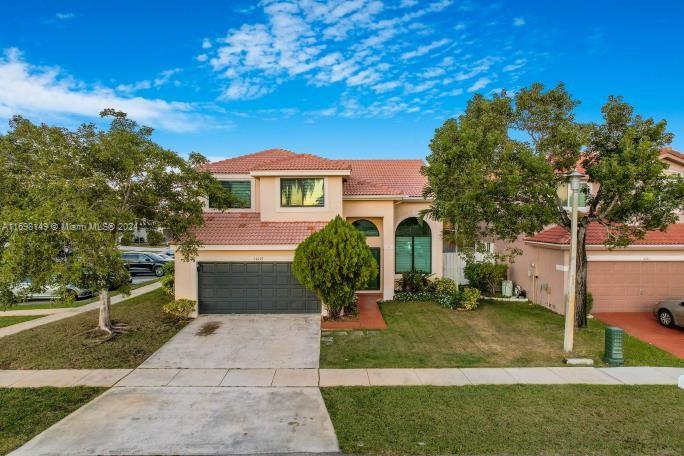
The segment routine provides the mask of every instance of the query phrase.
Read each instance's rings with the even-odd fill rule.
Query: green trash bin
[[[603,359],[607,364],[614,365],[620,365],[624,364],[624,353],[623,349],[624,341],[624,330],[620,328],[610,326],[605,328],[605,351]]]

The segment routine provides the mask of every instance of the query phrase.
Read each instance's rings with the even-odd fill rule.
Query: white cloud
[[[525,19],[521,17],[517,17],[513,19],[513,25],[517,27],[519,27],[525,25],[526,23]]]
[[[203,39],[201,47],[203,48],[201,49],[210,49],[212,46],[212,44],[210,40],[206,38],[204,39]]]
[[[526,63],[526,59],[517,59],[515,62],[504,66],[502,70],[505,72],[509,72],[522,68]]]
[[[427,54],[433,50],[444,46],[450,43],[450,39],[444,38],[443,39],[436,41],[426,45],[420,46],[412,51],[406,52],[401,55],[401,59],[406,60],[421,56]]]
[[[175,68],[161,71],[158,76],[152,80],[144,80],[129,84],[121,84],[116,87],[116,90],[122,93],[129,95],[141,90],[145,90],[153,88],[159,88],[171,82],[172,76],[182,71],[180,68]]]
[[[65,75],[56,67],[36,67],[23,60],[21,53],[15,48],[5,49],[4,57],[0,57],[0,115],[6,118],[15,114],[30,116],[41,116],[41,120],[51,116],[74,116],[84,118],[96,118],[104,108],[114,108],[128,113],[131,118],[151,126],[179,132],[196,130],[202,124],[194,113],[194,108],[191,104],[138,97],[120,97],[114,90],[104,87],[88,88],[85,84]]]
[[[255,81],[249,79],[245,80],[235,79],[230,84],[223,93],[222,98],[230,100],[247,99],[253,99],[258,98],[270,92],[268,88]]]
[[[437,67],[433,67],[427,69],[419,74],[418,76],[422,78],[427,79],[434,78],[445,74],[446,72],[443,68]]]
[[[73,19],[75,16],[75,14],[70,12],[59,12],[55,14],[55,18],[59,20],[66,20]]]
[[[466,90],[469,92],[475,92],[487,86],[491,81],[489,78],[485,77],[481,77],[472,85]]]
[[[209,58],[207,54],[200,54],[196,56],[196,60],[199,62],[206,62]]]
[[[398,81],[389,81],[381,83],[372,86],[372,88],[376,93],[382,93],[390,91],[394,89],[402,86],[402,83]]]

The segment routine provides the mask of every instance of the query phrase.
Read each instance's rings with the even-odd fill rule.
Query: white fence
[[[465,262],[461,256],[456,252],[445,252],[443,255],[443,276],[453,280],[459,284],[467,284],[467,281],[464,276],[463,271],[465,266]]]

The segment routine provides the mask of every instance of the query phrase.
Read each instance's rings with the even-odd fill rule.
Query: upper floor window
[[[352,224],[355,228],[363,233],[367,237],[375,237],[379,236],[379,232],[376,226],[370,221],[365,219],[361,219],[353,222]]]
[[[224,181],[220,181],[221,185],[240,200],[233,204],[229,208],[251,208],[251,182],[248,180],[228,180]],[[211,200],[209,200],[209,206],[210,208],[214,207]]]
[[[324,178],[283,178],[280,180],[281,202],[281,207],[324,207],[325,203],[324,190]]]

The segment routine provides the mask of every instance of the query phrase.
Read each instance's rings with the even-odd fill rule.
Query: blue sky
[[[0,121],[4,130],[11,115],[18,114],[40,121],[72,127],[81,122],[97,120],[99,110],[115,106],[155,129],[156,141],[183,154],[194,150],[214,159],[275,147],[339,158],[424,158],[434,131],[445,119],[458,115],[474,92],[487,93],[505,88],[510,91],[538,80],[550,86],[562,80],[574,96],[583,102],[576,112],[582,121],[598,120],[600,107],[609,94],[623,95],[642,115],[667,119],[677,149],[684,150],[684,95],[680,89],[684,68],[684,40],[681,33],[684,5],[681,1],[516,1],[401,0],[205,1],[128,1],[106,2],[25,0],[3,4],[0,16]]]

